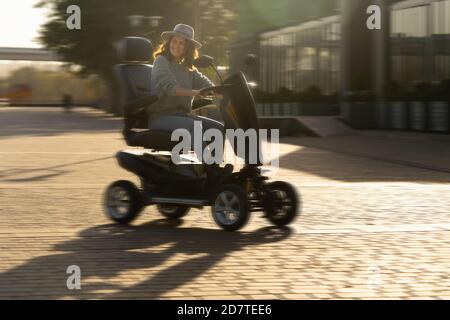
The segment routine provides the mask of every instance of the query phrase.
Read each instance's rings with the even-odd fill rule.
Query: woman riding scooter
[[[161,36],[164,42],[154,54],[155,60],[153,66],[151,87],[153,93],[158,96],[158,101],[154,103],[150,106],[148,111],[149,117],[149,129],[168,131],[172,131],[181,128],[188,130],[191,134],[192,146],[194,143],[194,138],[201,139],[201,137],[194,137],[194,121],[200,121],[202,124],[202,132],[214,127],[223,133],[225,127],[219,122],[211,119],[190,114],[192,110],[192,104],[194,97],[201,96],[201,88],[215,86],[210,80],[193,66],[193,61],[199,56],[198,50],[202,45],[194,39],[194,28],[184,24],[179,24],[171,31],[162,32]],[[200,155],[196,156],[201,159]]]
[[[220,82],[219,86],[211,87],[211,82],[193,67],[204,68],[211,67],[217,71],[212,57],[203,56],[193,61],[200,46],[194,39],[194,32],[190,26],[177,25],[173,31],[161,34],[166,43],[159,50],[153,67],[148,64],[152,50],[149,40],[130,36],[124,39],[121,54],[124,63],[115,67],[124,101],[123,105],[125,125],[123,133],[128,146],[141,148],[121,151],[115,155],[121,167],[139,177],[140,185],[126,180],[115,181],[107,188],[104,198],[105,212],[110,219],[121,224],[131,223],[146,206],[155,205],[163,216],[170,219],[181,219],[193,208],[211,207],[211,213],[218,226],[227,231],[235,231],[244,227],[252,212],[262,212],[271,223],[278,226],[284,226],[292,222],[298,214],[300,204],[295,187],[283,181],[268,182],[268,177],[262,174],[262,160],[258,160],[261,141],[258,134],[260,130],[254,99],[244,74],[239,70]],[[213,139],[217,139],[217,130],[230,129],[240,133],[230,139],[234,154],[238,156],[242,150],[244,163],[240,170],[234,171],[231,164],[221,167],[218,161],[212,164],[204,156],[201,164],[189,162],[179,163],[172,161],[177,145],[170,138],[176,128],[187,129],[192,133],[200,133],[196,119],[203,125],[203,129],[216,128]],[[224,125],[211,119],[191,115],[193,98],[206,90],[224,96],[218,106]],[[142,108],[147,108],[149,115],[149,126],[142,118],[144,113]],[[207,140],[208,134],[193,138]],[[217,141],[209,151],[217,151]],[[256,163],[250,154],[257,155]],[[196,154],[199,143],[194,143]],[[151,130],[142,130],[148,126]]]

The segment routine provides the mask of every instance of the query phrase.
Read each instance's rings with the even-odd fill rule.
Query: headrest
[[[152,59],[153,51],[153,46],[150,40],[140,37],[123,37],[120,42],[118,48],[119,57],[120,57],[122,61],[137,62],[148,62]]]

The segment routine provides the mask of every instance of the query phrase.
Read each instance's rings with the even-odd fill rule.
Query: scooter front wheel
[[[215,221],[221,228],[227,231],[235,231],[241,229],[248,222],[250,214],[248,198],[243,188],[235,184],[229,184],[221,187],[217,190],[212,200],[212,214]]]
[[[300,211],[301,201],[296,189],[291,184],[281,181],[277,181],[269,184],[267,186],[268,197],[266,199],[268,202],[265,209],[266,217],[269,221],[278,226],[284,226],[289,224],[294,221]]]
[[[106,215],[112,220],[121,224],[127,224],[137,218],[143,207],[143,203],[141,194],[138,188],[130,181],[121,180],[113,183],[106,190],[104,198],[104,206]]]

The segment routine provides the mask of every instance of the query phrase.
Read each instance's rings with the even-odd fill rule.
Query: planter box
[[[301,104],[297,102],[293,103],[292,104],[292,114],[293,116],[297,116],[301,115]]]
[[[407,108],[406,102],[395,101],[397,102],[392,102],[390,106],[390,128],[392,129],[399,130],[403,130],[407,129],[407,112],[406,108]]]
[[[271,114],[275,116],[279,116],[281,115],[280,110],[280,104],[278,103],[274,103],[272,106],[273,113]]]
[[[262,104],[256,104],[256,112],[258,117],[263,116],[264,114],[264,105]]]
[[[435,101],[434,102],[430,102],[429,107],[429,122],[430,120],[429,127],[430,131],[437,132],[449,132],[449,119],[448,110],[449,108],[447,102]]]
[[[409,111],[410,116],[409,121],[409,128],[414,131],[426,131],[427,129],[427,118],[426,111],[427,105],[425,102],[419,101],[414,101],[412,102],[411,102],[409,107],[410,109],[410,113]]]
[[[282,108],[282,115],[286,116],[290,116],[292,115],[291,108],[291,103],[283,103]]]
[[[263,115],[266,116],[270,115],[271,109],[270,110],[270,105],[269,103],[265,103],[263,106]]]
[[[377,104],[376,102],[375,112],[376,118],[375,123],[375,127],[379,129],[387,129],[389,126],[389,116],[388,118],[389,112],[389,103],[387,102],[378,102]]]

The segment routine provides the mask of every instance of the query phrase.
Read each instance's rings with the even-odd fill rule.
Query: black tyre
[[[250,216],[248,199],[246,193],[243,188],[238,185],[233,184],[229,184],[220,187],[216,192],[212,200],[212,204],[211,208],[213,217],[216,223],[223,229],[227,231],[235,231],[241,229],[248,221]]]
[[[189,213],[190,207],[186,205],[174,204],[158,204],[157,206],[158,210],[161,214],[167,218],[172,219],[179,219],[185,216]]]
[[[268,220],[275,225],[280,226],[286,226],[294,221],[300,211],[301,204],[299,196],[296,189],[291,184],[281,181],[277,181],[267,185],[267,190],[268,194],[265,212]]]
[[[112,220],[121,224],[127,224],[134,220],[140,213],[143,207],[143,202],[141,194],[139,190],[132,182],[121,180],[113,183],[108,187],[105,193],[104,200],[105,214]]]

